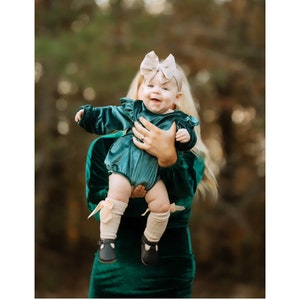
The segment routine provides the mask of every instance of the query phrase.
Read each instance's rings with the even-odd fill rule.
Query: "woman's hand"
[[[138,186],[134,188],[131,194],[131,198],[144,198],[147,192],[144,186],[142,185],[138,185]]]
[[[169,130],[162,130],[141,116],[140,121],[143,125],[142,127],[138,122],[135,122],[135,126],[133,128],[133,132],[136,137],[133,137],[133,142],[138,148],[146,151],[150,154],[154,156],[158,159],[158,164],[162,167],[167,167],[172,165],[176,163],[177,159],[177,155],[175,146],[175,142],[176,126],[174,122]],[[137,138],[143,142],[136,141],[136,138]]]

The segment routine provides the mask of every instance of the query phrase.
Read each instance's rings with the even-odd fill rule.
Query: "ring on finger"
[[[145,138],[144,134],[143,136],[142,134],[141,141],[143,142]]]

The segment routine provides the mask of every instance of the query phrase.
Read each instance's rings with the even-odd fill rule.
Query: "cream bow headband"
[[[155,76],[157,72],[161,71],[165,77],[167,82],[168,81],[173,77],[175,78],[179,91],[181,90],[182,83],[182,79],[180,74],[176,66],[176,63],[173,55],[171,54],[163,61],[160,64],[158,56],[156,55],[154,51],[152,51],[147,54],[146,55],[140,66],[140,71],[143,76],[144,76],[145,80],[149,81]]]

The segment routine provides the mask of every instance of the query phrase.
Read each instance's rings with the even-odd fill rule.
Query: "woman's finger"
[[[139,131],[135,129],[135,127],[132,128],[132,129],[134,136],[143,142],[146,137],[145,135],[144,135]]]
[[[139,185],[133,189],[131,196],[131,198],[141,198],[145,196],[147,192],[144,186],[143,185]]]
[[[132,140],[135,145],[140,149],[142,150],[146,150],[146,152],[149,148],[149,146],[144,143],[140,141],[135,137],[133,137]]]
[[[139,136],[143,136],[145,137],[149,135],[150,133],[150,131],[142,126],[142,125],[137,122],[135,122],[134,125],[133,129],[134,127],[136,130],[134,134],[139,138],[141,137]]]
[[[141,118],[139,119],[142,124],[143,124],[144,128],[140,125],[144,130],[152,132],[150,131],[152,131],[156,132],[158,128],[153,124],[149,121],[143,117],[139,117]]]

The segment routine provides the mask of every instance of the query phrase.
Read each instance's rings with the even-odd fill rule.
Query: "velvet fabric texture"
[[[131,128],[134,126],[134,122],[138,120],[142,116],[158,127],[166,130],[170,128],[173,122],[177,124],[177,129],[182,128],[187,128],[191,138],[188,143],[176,143],[176,149],[183,151],[189,150],[196,144],[196,136],[194,128],[199,123],[195,118],[177,110],[171,113],[163,114],[159,114],[153,113],[147,109],[141,100],[134,100],[127,98],[120,98],[121,106],[92,107],[91,105],[83,106],[84,110],[83,117],[78,124],[89,132],[99,134],[106,134],[116,130],[125,130],[124,135],[117,139],[113,145],[109,149],[108,154],[104,162],[110,173],[119,173],[126,177],[133,186],[141,184],[149,191],[159,179],[159,170],[156,158],[144,151],[136,147],[132,141],[133,136]]]
[[[187,298],[191,296],[193,279],[195,275],[195,263],[188,225],[193,197],[197,186],[202,178],[204,170],[204,160],[197,158],[190,152],[178,152],[178,159],[175,165],[167,168],[160,168],[160,175],[168,189],[170,201],[185,207],[184,211],[177,211],[171,214],[167,228],[159,243],[159,257],[158,264],[150,267],[143,265],[140,258],[141,246],[141,239],[146,223],[146,217],[140,215],[148,208],[144,198],[130,199],[127,209],[122,217],[116,241],[116,249],[117,261],[110,264],[104,264],[98,261],[98,255],[96,251],[91,272],[89,291],[89,298]],[[106,198],[108,187],[108,172],[104,163],[106,155],[115,138],[122,135],[122,132],[117,134],[101,137],[93,141],[88,152],[86,164],[86,196],[88,209],[92,211],[100,201]],[[94,217],[99,221],[99,212]]]

